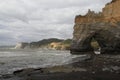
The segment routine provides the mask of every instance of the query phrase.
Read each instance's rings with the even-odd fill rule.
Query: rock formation
[[[47,49],[45,48],[49,49],[60,50],[69,50],[70,48],[71,39],[65,39],[67,40],[53,38],[49,38],[51,39],[44,39],[37,42],[29,42],[31,43],[21,42],[16,44],[15,49],[27,49],[25,48],[30,49],[35,49],[42,48]]]
[[[27,43],[28,42],[20,42],[16,44],[15,49],[20,49],[29,48],[33,49],[37,48],[41,48],[45,46],[49,46],[47,45],[53,42],[60,42],[64,40],[61,39],[51,38],[49,39],[44,39],[39,41]]]
[[[112,17],[116,19],[118,19],[119,22],[120,16],[120,10],[119,12],[120,6],[120,0],[112,0],[112,2],[107,4],[105,7],[104,9],[103,7],[103,13],[106,18],[111,18],[109,17],[113,18]]]
[[[74,54],[89,53],[94,52],[94,50],[91,46],[91,40],[94,39],[98,42],[101,49],[101,54],[105,54],[109,53],[107,54],[113,53],[111,54],[120,53],[120,10],[119,12],[120,6],[120,0],[112,0],[113,1],[107,4],[106,5],[104,9],[103,7],[103,11],[99,13],[95,13],[94,11],[88,10],[88,13],[86,15],[82,16],[80,15],[76,16],[75,21],[73,36],[73,39],[71,47],[71,53]]]
[[[50,49],[57,50],[70,50],[70,44],[65,44],[62,42],[53,42],[51,43],[50,43],[48,48]]]

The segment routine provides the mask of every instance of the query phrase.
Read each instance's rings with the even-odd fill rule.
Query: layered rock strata
[[[75,17],[75,22],[73,35],[73,39],[71,47],[71,53],[74,54],[88,53],[92,52],[93,54],[94,50],[91,46],[91,42],[93,38],[94,39],[99,43],[101,49],[101,53],[103,54],[110,53],[114,54],[116,53],[120,53],[120,10],[119,12],[120,6],[119,7],[120,3],[120,0],[111,0],[113,1],[107,4],[106,5],[104,9],[103,7],[103,11],[99,13],[95,13],[94,11],[88,10],[88,13],[87,14],[83,16],[79,15]]]

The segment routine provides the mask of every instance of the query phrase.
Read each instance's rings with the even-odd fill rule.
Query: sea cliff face
[[[30,49],[39,49],[37,48],[47,49],[60,50],[69,50],[70,48],[71,39],[65,39],[67,40],[53,38],[49,38],[51,39],[44,39],[39,41],[27,43],[28,42],[21,42],[16,44],[15,49],[27,49],[25,48]]]
[[[119,7],[120,3],[120,0],[113,0],[113,1],[107,4],[106,5],[104,9],[103,7],[103,11],[99,13],[95,13],[94,11],[88,10],[88,13],[87,14],[83,16],[79,15],[75,17],[75,22],[73,35],[73,39],[71,47],[71,53],[74,54],[89,53],[91,52],[94,53],[94,50],[92,46],[91,48],[91,43],[92,39],[96,40],[98,42],[101,49],[101,52],[102,54],[111,53],[113,54],[118,53],[120,52],[120,10],[119,12],[120,6]]]
[[[118,18],[119,17],[120,19],[120,9],[119,11],[120,7],[120,0],[112,0],[112,2],[108,3],[105,7],[104,9],[103,7],[103,13],[106,18],[113,18],[111,17]]]
[[[22,49],[29,48],[34,49],[39,48],[48,47],[48,43],[49,44],[53,42],[62,42],[64,40],[61,39],[52,38],[48,39],[44,39],[39,41],[33,42],[27,43],[29,42],[20,42],[16,44],[15,49]]]

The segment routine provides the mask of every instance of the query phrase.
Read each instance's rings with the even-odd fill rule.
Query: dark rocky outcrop
[[[74,54],[89,53],[94,53],[94,50],[92,46],[91,48],[91,40],[94,39],[98,42],[101,49],[101,53],[104,54],[110,53],[113,54],[119,54],[120,52],[120,10],[119,12],[120,6],[119,7],[120,3],[120,0],[113,0],[112,2],[106,5],[102,12],[98,13],[96,13],[93,11],[88,10],[88,13],[86,15],[82,16],[80,15],[76,16],[75,21],[74,31],[73,35],[73,39],[71,47],[71,53]]]
[[[41,68],[33,69],[35,68],[30,68],[14,71],[14,73],[10,75],[4,75],[0,76],[0,80],[120,80],[120,55],[108,55],[104,54],[106,55],[98,55],[91,60],[87,60],[89,59],[87,58],[83,60],[79,60],[81,59],[79,57],[75,58],[73,58],[73,63],[51,67]]]

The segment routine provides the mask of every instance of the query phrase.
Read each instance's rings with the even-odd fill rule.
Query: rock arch
[[[90,43],[93,37],[97,42],[98,42],[101,48],[101,53],[104,54],[111,54],[109,53],[113,54],[117,53],[118,55],[120,52],[120,10],[119,12],[120,6],[119,7],[120,3],[120,0],[113,0],[108,4],[106,4],[102,11],[103,12],[95,13],[94,11],[88,10],[88,13],[85,15],[84,16],[80,15],[76,16],[75,19],[75,23],[73,35],[73,40],[71,45],[71,49],[70,49],[72,54],[90,53],[92,52],[93,53],[94,51],[90,44]],[[112,9],[112,14],[111,12]]]
[[[92,52],[93,54],[94,50],[92,47],[90,43],[91,43],[92,38],[94,38],[99,44],[101,48],[101,53],[104,54],[116,53],[120,53],[120,28],[115,26],[111,23],[105,22],[100,22],[98,23],[79,24],[76,24],[74,27],[73,39],[71,47],[71,52],[72,54],[76,54],[91,53]],[[119,23],[117,23],[115,24],[119,26]]]

